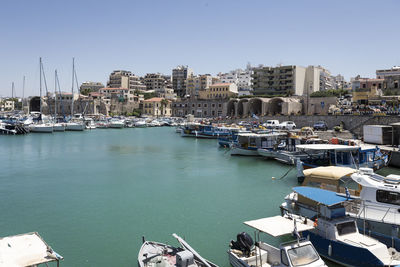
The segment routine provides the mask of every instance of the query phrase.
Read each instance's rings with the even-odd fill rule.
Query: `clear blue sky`
[[[375,70],[400,65],[400,1],[322,1],[318,0],[288,1],[245,1],[161,0],[157,1],[145,0],[139,1],[63,0],[2,0],[0,11],[0,96],[11,95],[11,82],[15,82],[17,95],[22,95],[22,77],[26,76],[26,95],[38,95],[39,79],[38,59],[42,56],[49,86],[53,90],[54,69],[58,69],[63,91],[71,91],[71,73],[72,57],[76,57],[76,65],[79,82],[90,80],[105,83],[110,72],[116,69],[126,69],[140,75],[150,72],[171,73],[172,68],[179,64],[189,65],[197,74],[225,72],[237,68],[243,68],[248,61],[253,65],[261,64],[274,66],[279,63],[294,65],[323,65],[334,74],[340,73],[348,79],[358,74],[369,77],[375,77]]]

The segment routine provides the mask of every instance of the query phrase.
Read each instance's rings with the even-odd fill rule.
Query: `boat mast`
[[[74,59],[73,57],[72,73],[72,96],[71,111],[71,118],[73,117],[74,103],[74,71],[75,73],[74,66]]]
[[[57,115],[57,70],[55,70],[55,89],[54,93],[55,91],[54,100],[54,118],[56,121]]]
[[[42,59],[40,56],[40,114],[42,114]]]
[[[22,95],[22,111],[24,111],[24,96],[25,82],[25,76],[23,76],[23,80]]]

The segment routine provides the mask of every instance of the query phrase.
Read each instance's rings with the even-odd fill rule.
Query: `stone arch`
[[[277,98],[272,98],[269,103],[268,113],[271,115],[281,114],[282,112],[282,105],[284,101],[282,98],[276,97]]]
[[[241,117],[247,115],[246,108],[247,103],[248,105],[249,100],[245,98],[246,99],[242,99],[238,102],[237,109],[237,115]]]
[[[236,116],[237,112],[237,110],[238,100],[236,99],[231,99],[227,104],[227,116]]]
[[[249,102],[249,109],[250,115],[262,115],[262,107],[263,101],[259,98],[252,98]]]
[[[36,96],[34,97],[32,97],[29,102],[29,111],[32,112],[40,112],[40,97]]]

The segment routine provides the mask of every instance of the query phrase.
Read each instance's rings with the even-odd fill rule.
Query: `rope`
[[[278,179],[279,180],[281,180],[287,176],[290,172],[291,171],[294,169],[295,169],[295,167],[291,167],[283,176]],[[272,177],[273,179],[275,178],[273,177]]]

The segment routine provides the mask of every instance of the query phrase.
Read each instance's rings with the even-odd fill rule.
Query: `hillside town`
[[[0,111],[22,110],[26,113],[37,112],[53,115],[56,110],[59,116],[69,115],[73,105],[75,113],[110,116],[121,115],[129,116],[182,117],[192,115],[197,118],[246,118],[255,116],[282,115],[375,114],[399,114],[400,78],[400,67],[396,66],[391,68],[376,70],[376,77],[363,77],[357,76],[346,81],[341,74],[334,75],[326,68],[319,66],[278,65],[274,67],[261,65],[255,66],[248,65],[243,69],[237,69],[226,73],[210,74],[195,74],[194,70],[186,65],[177,66],[170,74],[148,73],[140,77],[127,70],[115,70],[111,72],[106,83],[89,81],[83,82],[75,92],[64,90],[43,90],[42,96],[21,97],[21,94],[17,94],[13,84],[11,95],[0,99]]]

